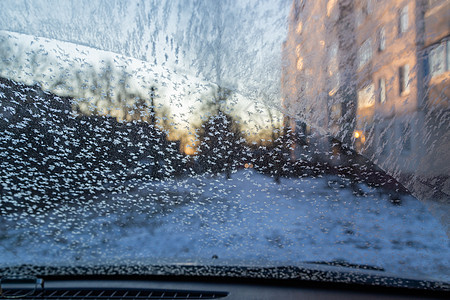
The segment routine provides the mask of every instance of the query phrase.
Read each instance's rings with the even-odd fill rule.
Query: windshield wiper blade
[[[385,271],[385,269],[381,267],[372,265],[362,264],[351,263],[344,260],[334,260],[330,261],[306,261],[302,263],[324,265],[342,267],[350,268],[367,270],[380,271]]]
[[[359,265],[341,261],[314,261],[310,262],[303,262],[299,265],[273,266],[245,266],[233,264],[227,265],[216,265],[196,263],[159,264],[143,263],[138,264],[96,265],[56,266],[40,265],[21,265],[4,267],[0,266],[0,274],[23,274],[25,270],[28,275],[41,277],[45,280],[106,279],[128,279],[132,278],[147,279],[169,279],[173,278],[191,280],[201,279],[216,280],[247,280],[251,281],[258,280],[269,282],[276,281],[287,283],[320,283],[354,285],[372,287],[382,287],[432,292],[450,292],[450,283],[432,279],[411,278],[399,276],[395,274],[376,272],[383,269],[379,267]],[[351,271],[347,267],[354,267]]]

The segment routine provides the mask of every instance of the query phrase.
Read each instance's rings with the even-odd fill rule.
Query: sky
[[[266,94],[274,95],[279,93],[281,46],[287,34],[287,19],[292,0],[233,0],[211,1],[157,0],[152,1],[138,0],[125,1],[77,0],[64,0],[60,1],[42,0],[33,1],[19,0],[5,0],[0,3],[0,29],[3,30],[58,40],[116,53],[166,67],[171,70],[176,71],[238,90],[242,93],[253,94],[264,88]]]

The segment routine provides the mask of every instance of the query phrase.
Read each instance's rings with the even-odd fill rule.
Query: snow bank
[[[114,259],[210,259],[215,255],[220,260],[236,259],[252,261],[273,262],[292,265],[297,262],[342,259],[349,262],[383,267],[387,271],[401,275],[414,275],[429,278],[450,281],[450,243],[441,224],[430,214],[422,203],[412,197],[404,197],[401,205],[393,205],[381,191],[360,185],[365,195],[354,194],[346,181],[337,177],[282,179],[281,184],[276,184],[273,179],[250,170],[236,172],[229,181],[222,177],[202,177],[150,182],[127,182],[130,191],[125,194],[111,193],[88,204],[62,205],[50,213],[39,215],[1,216],[0,245],[4,250],[0,258],[0,265],[27,263],[39,264],[57,262],[81,264],[94,261],[100,263]]]

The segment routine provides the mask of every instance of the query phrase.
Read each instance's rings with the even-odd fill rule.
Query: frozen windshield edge
[[[54,266],[111,265],[127,263],[183,263],[294,266],[309,262],[333,264],[346,267],[364,266],[404,277],[450,281],[450,178],[449,150],[450,146],[449,82],[450,76],[450,29],[445,20],[450,7],[449,1],[342,0],[212,1],[58,1],[3,1],[0,5],[0,198],[0,267],[26,264]]]

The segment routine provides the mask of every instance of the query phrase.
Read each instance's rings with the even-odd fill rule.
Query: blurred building
[[[299,136],[314,136],[314,132],[320,133],[321,138],[309,139],[324,149],[328,147],[327,143],[334,138],[354,147],[357,151],[368,157],[398,179],[406,179],[414,184],[414,189],[426,188],[427,179],[441,177],[441,196],[450,195],[449,165],[450,133],[450,113],[449,109],[450,83],[450,0],[318,0],[314,1],[294,0],[289,18],[289,30],[287,39],[283,45],[283,68],[282,87],[286,120]]]

